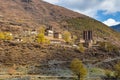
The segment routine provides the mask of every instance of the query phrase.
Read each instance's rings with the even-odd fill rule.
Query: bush
[[[120,79],[120,62],[118,63],[114,66],[115,74],[115,78],[116,78]]]
[[[112,73],[113,72],[109,70],[105,70],[105,74],[107,78],[112,78],[113,77]]]
[[[117,52],[115,53],[119,52],[119,48],[116,46],[108,42],[100,42],[99,45],[100,45],[100,49],[101,49],[108,52]]]

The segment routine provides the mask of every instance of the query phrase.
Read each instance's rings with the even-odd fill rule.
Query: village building
[[[86,31],[83,31],[83,38],[85,41],[85,43],[83,45],[86,47],[92,47],[93,41],[93,32],[90,30]]]
[[[62,39],[62,34],[59,32],[54,32],[54,38]]]
[[[85,44],[85,40],[82,38],[80,38],[79,42],[83,44],[84,42]]]
[[[20,42],[24,41],[22,40],[24,39],[15,37],[14,40],[15,41]]]
[[[62,39],[62,34],[58,31],[54,31],[54,30],[50,25],[47,29],[46,27],[45,34],[46,38],[49,39],[51,44],[61,44],[66,42]]]
[[[45,35],[50,37],[54,37],[54,32],[52,27],[50,25],[45,31]]]

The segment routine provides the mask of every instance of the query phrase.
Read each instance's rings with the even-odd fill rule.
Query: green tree
[[[85,52],[85,48],[84,48],[83,44],[79,44],[79,50],[82,54],[83,53]]]
[[[81,61],[78,59],[74,59],[71,63],[70,68],[71,66],[71,71],[72,69],[73,73],[77,75],[78,79],[79,80],[84,80],[84,79],[87,74],[87,70],[84,66],[82,62],[83,61]]]
[[[71,41],[71,33],[68,31],[64,31],[63,34],[63,39],[68,43],[72,42]]]

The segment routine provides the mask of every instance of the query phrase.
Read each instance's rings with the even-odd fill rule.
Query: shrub
[[[117,52],[115,53],[119,52],[119,48],[118,47],[114,45],[109,42],[100,42],[99,44],[101,49],[108,52]]]
[[[118,63],[114,66],[115,74],[115,78],[119,78],[120,80],[120,62]]]
[[[105,74],[107,78],[109,78],[113,77],[112,72],[111,70],[105,70]]]

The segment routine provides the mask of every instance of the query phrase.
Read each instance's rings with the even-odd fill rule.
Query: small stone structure
[[[59,44],[64,43],[64,40],[62,38],[62,34],[60,32],[56,31],[53,31],[55,30],[51,27],[53,26],[48,26],[50,27],[46,28],[45,32],[46,38],[50,40],[50,43],[55,44]]]
[[[50,37],[54,37],[54,32],[52,27],[50,25],[45,31],[45,35]]]
[[[54,34],[54,38],[62,39],[62,34],[59,32],[55,32]]]

